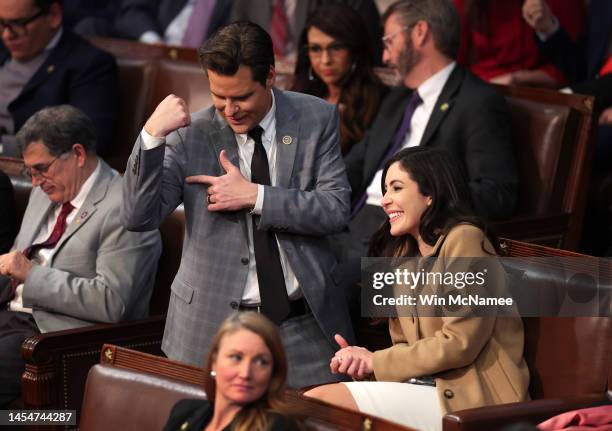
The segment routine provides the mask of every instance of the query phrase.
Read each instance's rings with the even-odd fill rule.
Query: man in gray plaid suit
[[[338,142],[338,116],[335,107],[317,98],[273,89],[275,74],[272,45],[269,35],[257,25],[241,21],[222,28],[200,48],[200,58],[208,76],[214,106],[190,115],[183,100],[172,95],[163,100],[146,123],[134,147],[124,179],[123,222],[129,230],[155,230],[164,218],[180,204],[184,204],[187,222],[181,264],[173,283],[162,349],[171,358],[201,366],[213,336],[223,319],[234,310],[259,310],[278,324],[289,358],[289,386],[300,387],[337,379],[329,371],[329,361],[337,348],[332,336],[338,332],[352,340],[353,334],[343,292],[339,285],[334,258],[328,247],[327,236],[342,229],[348,220],[350,191]]]

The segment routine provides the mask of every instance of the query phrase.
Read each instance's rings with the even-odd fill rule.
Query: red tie
[[[281,57],[284,55],[288,32],[288,18],[285,11],[285,4],[284,0],[276,0],[273,7],[270,31],[270,35],[272,39],[274,51],[275,55]]]
[[[24,250],[23,254],[24,254],[26,258],[31,259],[34,254],[41,249],[46,248],[54,248],[66,230],[67,221],[67,217],[74,208],[70,202],[66,202],[62,206],[54,227],[48,239],[43,242],[32,245]],[[9,298],[9,302],[14,298],[16,289],[20,282],[14,279],[11,279],[12,290]]]

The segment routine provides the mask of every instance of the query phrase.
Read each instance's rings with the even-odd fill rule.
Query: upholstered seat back
[[[103,365],[95,365],[89,372],[85,389],[85,396],[81,413],[80,431],[138,430],[146,430],[150,431],[161,430],[166,422],[173,406],[180,400],[186,398],[206,398],[206,393],[200,386],[155,375]]]
[[[155,62],[149,59],[127,58],[117,57],[119,76],[119,85],[120,101],[118,117],[113,145],[105,159],[112,166],[122,173],[126,168],[126,162],[132,150],[134,143],[144,124],[146,114],[149,107],[156,68]]]
[[[531,374],[530,393],[533,399],[562,397],[604,393],[612,387],[612,319],[608,317],[588,317],[609,314],[610,300],[610,289],[612,282],[609,261],[573,252],[503,239],[500,244],[509,257],[506,261],[507,267],[513,267],[511,273],[521,278],[516,287],[526,292],[533,291],[540,303],[538,312],[530,314],[542,316],[569,315],[571,308],[595,304],[593,309],[579,317],[524,317],[525,349],[524,355]],[[594,289],[595,281],[600,289]]]
[[[560,211],[564,192],[564,185],[567,174],[570,151],[564,146],[572,144],[565,139],[566,130],[570,113],[570,108],[566,106],[557,106],[508,96],[507,100],[511,110],[513,139],[515,144],[520,181],[518,214],[534,215],[539,214],[545,214],[551,211]]]

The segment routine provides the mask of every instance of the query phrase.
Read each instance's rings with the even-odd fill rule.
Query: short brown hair
[[[460,21],[458,13],[454,5],[451,0],[399,0],[389,6],[382,17],[383,23],[387,21],[391,15],[396,15],[401,25],[411,28],[420,20],[427,22],[432,32],[434,42],[437,49],[443,54],[452,59],[456,59],[459,48],[460,40]]]
[[[265,87],[270,68],[275,64],[272,40],[267,32],[256,24],[249,22],[236,22],[223,27],[214,33],[199,49],[199,56],[201,64],[206,71],[210,70],[221,75],[230,76],[235,75],[241,65],[251,67],[253,79]]]

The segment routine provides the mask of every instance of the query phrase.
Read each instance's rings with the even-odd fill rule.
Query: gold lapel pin
[[[445,102],[446,103],[441,104],[440,109],[443,112],[447,111],[449,108],[449,104]]]
[[[290,145],[292,143],[292,139],[291,136],[285,135],[287,136],[283,136],[282,140],[283,144],[288,145]]]
[[[53,65],[49,65],[47,68],[47,73],[50,74],[54,72],[55,68],[55,66]]]

